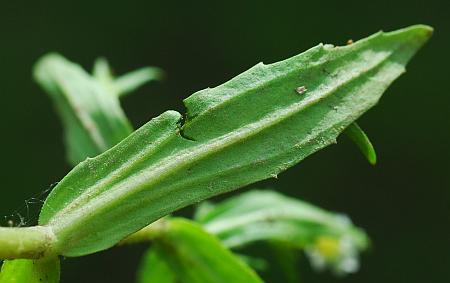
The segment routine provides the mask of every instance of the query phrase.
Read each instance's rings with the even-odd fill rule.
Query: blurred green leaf
[[[129,135],[133,130],[120,105],[118,98],[109,92],[95,79],[87,73],[79,66],[69,61],[57,54],[50,54],[41,58],[35,66],[34,71],[34,78],[46,92],[50,95],[63,122],[68,159],[71,164],[75,165],[86,158],[96,156],[115,145]]]
[[[377,160],[376,152],[373,146],[368,137],[355,121],[354,123],[353,123],[348,126],[344,132],[357,146],[366,158],[371,165],[375,165]]]
[[[164,77],[164,72],[160,68],[152,67],[144,67],[121,76],[116,78],[113,75],[110,66],[105,58],[100,58],[95,61],[93,72],[94,77],[111,93],[119,97],[124,96],[136,90],[143,85],[148,82],[156,80],[160,80]]]
[[[357,271],[359,253],[368,247],[369,240],[366,234],[360,229],[354,226],[346,216],[326,211],[310,204],[282,195],[276,192],[255,190],[237,196],[216,204],[209,202],[204,202],[198,207],[194,219],[200,223],[207,231],[218,237],[226,247],[238,249],[246,245],[260,241],[268,241],[280,270],[285,274],[287,282],[298,282],[299,275],[297,268],[299,253],[298,249],[304,249],[310,257],[313,265],[320,269],[329,268],[337,273],[343,274]],[[126,243],[132,243],[152,240],[163,237],[161,233],[172,219],[168,218],[161,222],[155,223],[125,239]],[[267,262],[263,259],[240,254],[235,254],[252,267],[258,270],[265,269]],[[352,266],[344,265],[349,262],[351,261]]]
[[[60,265],[59,258],[55,257],[43,258],[35,260],[23,259],[7,260],[3,263],[0,274],[0,283],[58,283],[60,276]]]
[[[144,67],[137,70],[128,73],[117,78],[114,83],[115,88],[120,97],[128,94],[135,90],[144,84],[151,81],[155,80],[159,80],[163,78],[163,73],[161,69],[153,67]]]
[[[341,269],[343,262],[352,260],[355,265],[358,261],[358,253],[368,247],[369,241],[367,235],[360,229],[354,226],[346,216],[329,212],[302,201],[287,197],[273,191],[260,191],[256,190],[239,195],[216,205],[209,203],[203,209],[201,204],[195,218],[207,231],[217,236],[227,247],[236,248],[258,241],[278,241],[296,248],[306,250],[314,264],[321,260],[323,261],[321,268],[329,267],[337,272],[347,273],[356,271],[357,267]],[[340,247],[341,243],[348,246]]]
[[[168,264],[165,260],[162,253],[165,253],[164,249],[151,247],[143,256],[139,265],[138,272],[138,283],[166,283],[185,282],[176,277],[175,273]],[[267,269],[267,262],[263,259],[253,257],[246,255],[239,254],[235,254],[236,258],[243,261],[245,263],[250,267],[256,270],[263,270]],[[184,259],[180,258],[179,260],[181,261]],[[212,265],[211,268],[215,268]],[[214,269],[213,272],[217,272]]]
[[[290,243],[299,248],[303,248],[314,242],[318,236],[327,235],[338,237],[349,234],[360,247],[367,246],[368,239],[363,231],[352,225],[351,221],[345,216],[327,211],[302,201],[282,195],[273,191],[252,190],[215,205],[208,203],[209,211],[205,213],[201,203],[199,210],[194,219],[201,224],[209,232],[217,236],[228,247],[240,247],[256,241],[267,240],[276,240]]]
[[[92,72],[93,77],[99,82],[103,85],[103,87],[109,91],[109,93],[115,93],[113,89],[114,81],[114,76],[110,66],[109,63],[106,58],[102,57],[100,57],[95,60]],[[114,95],[118,96],[117,94]]]
[[[178,219],[172,219],[168,222],[167,229],[161,237],[155,243],[155,248],[160,250],[159,255],[167,262],[171,269],[183,283],[202,283],[206,282],[215,283],[227,283],[231,282],[236,283],[243,283],[262,282],[262,280],[242,261],[222,245],[218,239],[206,232],[196,223],[180,218]]]
[[[200,91],[185,99],[188,114],[186,123],[182,126],[182,115],[174,111],[168,111],[149,122],[116,146],[95,158],[86,160],[73,169],[55,188],[46,200],[40,215],[39,223],[52,228],[58,240],[57,251],[66,256],[80,256],[108,248],[152,222],[180,208],[257,181],[273,177],[324,147],[333,143],[338,135],[368,109],[375,105],[388,85],[404,71],[404,65],[430,37],[432,29],[426,26],[415,26],[388,33],[379,33],[348,46],[338,47],[327,45],[319,45],[295,57],[269,65],[259,64],[221,86]],[[292,229],[292,223],[285,221],[279,229]]]

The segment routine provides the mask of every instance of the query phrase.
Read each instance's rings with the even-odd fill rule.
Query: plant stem
[[[0,259],[16,259],[20,258],[31,259],[36,259],[48,254],[52,245],[55,241],[55,237],[50,227],[43,226],[33,226],[35,227],[15,228],[0,227]]]

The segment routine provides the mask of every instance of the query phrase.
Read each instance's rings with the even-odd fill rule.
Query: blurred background
[[[449,80],[450,23],[448,1],[255,1],[167,1],[3,1],[0,5],[0,93],[2,109],[0,113],[1,179],[0,216],[15,214],[16,221],[20,221],[17,211],[29,223],[35,221],[42,193],[71,170],[65,160],[61,125],[48,98],[31,79],[31,70],[34,62],[42,55],[50,51],[56,51],[90,69],[96,56],[106,56],[118,74],[149,65],[159,66],[167,72],[167,79],[160,83],[151,83],[123,101],[123,106],[136,128],[169,108],[183,112],[182,99],[201,89],[218,85],[261,61],[268,63],[278,61],[299,53],[321,42],[343,45],[350,39],[356,40],[382,29],[387,31],[418,23],[429,24],[435,28],[435,35],[411,62],[406,73],[388,89],[379,105],[362,117],[360,124],[370,136],[378,152],[379,161],[375,168],[369,165],[353,144],[343,137],[334,145],[310,157],[273,180],[253,185],[260,188],[272,187],[281,192],[313,203],[329,210],[345,213],[358,225],[367,231],[374,243],[371,251],[363,255],[360,273],[337,279],[327,273],[316,273],[305,263],[300,266],[304,282],[450,282],[450,101]],[[63,260],[62,282],[133,282],[136,267],[145,245],[110,250],[83,258]],[[269,282],[282,282],[273,274],[267,276]],[[187,209],[182,214],[189,214],[191,210]]]

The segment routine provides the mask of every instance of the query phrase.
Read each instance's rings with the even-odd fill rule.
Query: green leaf
[[[152,67],[145,67],[128,73],[117,78],[114,78],[110,67],[106,59],[100,58],[95,61],[93,72],[94,77],[111,93],[119,97],[124,96],[136,90],[143,85],[151,81],[157,80],[161,80],[164,76],[164,72],[160,68]]]
[[[164,257],[160,254],[165,252],[163,249],[150,248],[144,255],[139,265],[138,272],[138,283],[170,283],[181,282],[179,279],[178,281],[174,272],[163,258]],[[235,254],[235,256],[245,263],[250,267],[256,270],[266,270],[268,263],[263,259],[241,254]]]
[[[197,92],[185,100],[188,114],[186,123],[182,125],[182,116],[178,112],[168,111],[155,118],[113,148],[93,159],[89,159],[75,167],[55,188],[49,196],[42,209],[39,222],[52,228],[58,240],[55,250],[66,256],[79,256],[109,248],[125,237],[173,211],[216,195],[230,191],[257,181],[273,177],[317,151],[335,142],[336,137],[362,114],[376,104],[384,91],[404,70],[404,65],[430,37],[432,29],[426,26],[415,26],[389,33],[379,33],[348,46],[338,47],[322,44],[290,59],[269,65],[259,64],[221,86]]]
[[[371,165],[375,165],[377,160],[376,152],[373,146],[368,137],[355,121],[354,123],[353,123],[348,126],[344,132],[357,146],[366,158]]]
[[[276,192],[270,191],[253,190],[236,196],[214,206],[207,204],[210,208],[209,212],[195,215],[195,220],[201,224],[207,231],[215,235],[228,247],[234,248],[244,246],[255,241],[268,240],[275,240],[289,243],[299,248],[303,248],[313,243],[318,236],[350,237],[356,245],[363,249],[368,245],[368,239],[364,232],[353,225],[349,219],[343,215],[329,212],[305,202],[292,198],[284,196]]]
[[[358,253],[368,248],[369,240],[366,234],[360,229],[354,226],[346,216],[329,212],[302,201],[287,197],[275,192],[255,190],[230,199],[216,205],[207,204],[208,209],[199,208],[200,214],[197,213],[195,218],[209,233],[216,235],[226,247],[237,248],[259,241],[277,241],[296,248],[306,250],[312,257],[313,264],[319,261],[324,264],[322,268],[328,267],[340,273],[347,273],[356,271],[357,265],[347,268],[341,265],[350,260],[356,264],[358,263]]]
[[[103,85],[103,87],[109,91],[110,93],[114,93],[113,89],[114,81],[114,76],[110,66],[106,58],[102,57],[100,57],[95,60],[92,72],[93,77],[99,82]]]
[[[59,282],[60,274],[60,265],[59,258],[55,257],[43,258],[35,260],[24,259],[8,260],[3,263],[0,275],[0,283],[55,283]]]
[[[164,259],[162,258],[160,249],[150,248],[143,257],[140,264],[138,271],[138,283],[173,283],[177,282],[176,277],[174,273]]]
[[[161,69],[153,67],[144,67],[137,70],[128,73],[117,78],[114,83],[115,88],[120,97],[128,94],[135,90],[144,84],[151,81],[156,80],[161,80],[163,77],[163,73]]]
[[[181,219],[172,219],[168,224],[167,231],[155,242],[156,248],[160,250],[159,254],[167,263],[171,269],[182,282],[187,283],[202,283],[206,282],[217,283],[243,283],[262,282],[262,280],[242,261],[222,245],[218,239],[204,231],[199,225],[187,220]]]
[[[70,62],[58,54],[49,54],[40,59],[34,69],[34,78],[51,97],[62,120],[64,127],[68,159],[71,164],[75,165],[89,156],[93,157],[112,147],[129,135],[133,130],[120,105],[118,98],[109,92],[95,79],[83,70],[80,66]]]
[[[329,212],[304,202],[270,191],[264,191],[254,190],[229,199],[218,204],[203,202],[198,208],[194,218],[209,232],[219,238],[226,247],[237,249],[245,245],[260,241],[268,241],[273,251],[278,266],[285,274],[288,282],[297,282],[299,277],[296,267],[299,255],[299,248],[306,250],[316,266],[318,261],[325,265],[320,268],[328,267],[340,274],[357,271],[358,253],[367,248],[369,241],[366,234],[361,230],[353,225],[346,216]],[[166,231],[166,225],[172,221],[168,218],[154,223],[123,241],[127,244],[158,239],[165,236],[161,231]],[[241,259],[255,269],[263,269],[268,264],[262,259],[236,254]],[[342,269],[342,264],[349,261],[355,262],[352,269]],[[147,267],[152,266],[145,263]]]

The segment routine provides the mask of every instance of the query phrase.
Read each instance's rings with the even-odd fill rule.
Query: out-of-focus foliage
[[[139,282],[143,283],[150,282],[174,282],[177,277],[181,282],[188,283],[220,282],[227,283],[231,282],[242,283],[254,283],[262,281],[253,270],[221,244],[219,240],[212,235],[203,230],[199,224],[183,219],[178,219],[174,218],[167,222],[166,226],[145,258],[140,273],[142,277]],[[168,273],[172,272],[176,276],[172,277]]]
[[[293,283],[298,277],[296,267],[299,250],[304,250],[310,259],[312,264],[316,269],[321,270],[328,268],[337,274],[345,274],[357,271],[359,266],[359,252],[364,251],[368,245],[368,237],[362,230],[354,226],[346,216],[329,212],[304,202],[284,196],[276,192],[255,190],[232,198],[217,204],[206,202],[202,203],[198,208],[194,219],[208,232],[216,237],[224,246],[239,252],[241,247],[261,241],[266,241],[270,243],[274,252],[279,258],[279,264],[282,268],[285,276]],[[153,240],[157,246],[150,248],[140,264],[139,275],[139,283],[164,282],[175,282],[177,277],[183,282],[183,274],[178,273],[177,266],[170,264],[171,256],[177,257],[177,261],[185,261],[184,265],[195,266],[200,259],[193,255],[185,258],[173,251],[186,245],[192,244],[191,249],[199,249],[199,244],[202,251],[209,249],[212,254],[214,249],[200,244],[200,238],[198,242],[193,241],[182,243],[181,247],[175,248],[182,237],[185,229],[172,229],[172,222],[181,220],[168,218],[153,224],[126,240],[130,243],[140,241]],[[246,255],[238,254],[240,258],[256,269],[270,269],[263,259],[250,257]],[[166,235],[171,235],[171,240],[165,245],[166,249],[161,249],[167,239]],[[181,227],[187,225],[186,229],[191,229],[193,224],[185,222]],[[206,273],[214,274],[212,270]],[[214,276],[220,278],[219,273]]]
[[[319,269],[328,267],[337,273],[344,273],[355,272],[358,268],[358,254],[367,248],[369,241],[367,235],[360,229],[354,226],[346,216],[329,212],[302,201],[287,197],[272,191],[260,191],[256,190],[242,194],[216,205],[209,203],[202,204],[197,211],[195,218],[206,230],[215,235],[227,246],[233,248],[238,248],[257,241],[276,241],[283,242],[294,248],[306,250],[313,265]]]
[[[148,81],[160,78],[162,73],[159,69],[148,67],[129,73],[115,79],[106,60],[100,59],[95,63],[94,76],[89,75],[81,66],[71,62],[57,54],[48,54],[39,60],[34,69],[34,76],[36,80],[52,99],[64,125],[68,161],[74,166],[88,157],[94,157],[115,145],[129,135],[133,130],[120,105],[119,96],[129,93]]]

